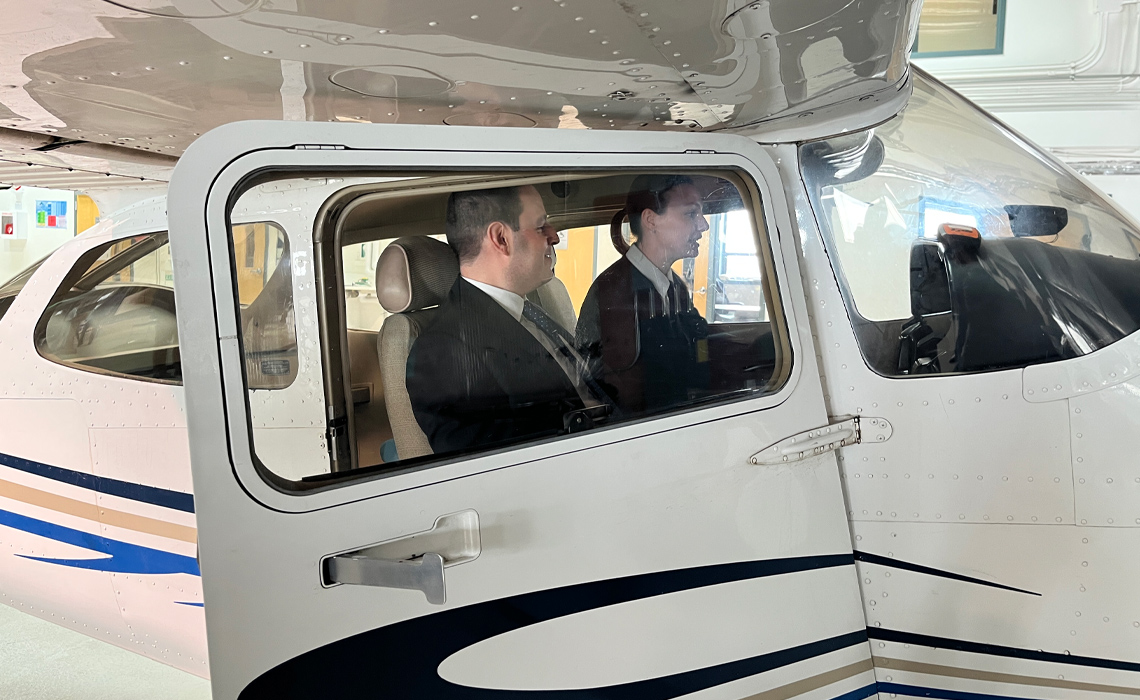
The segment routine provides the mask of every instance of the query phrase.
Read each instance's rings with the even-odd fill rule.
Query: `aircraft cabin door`
[[[708,698],[862,698],[874,694],[873,675],[836,458],[815,430],[828,425],[795,252],[795,236],[775,166],[763,149],[741,137],[692,135],[240,122],[200,138],[181,159],[171,182],[169,206],[214,698],[327,698],[674,697],[703,691]],[[241,308],[229,211],[239,204],[286,233],[284,272],[265,281],[268,306]],[[372,332],[375,347],[345,338]]]

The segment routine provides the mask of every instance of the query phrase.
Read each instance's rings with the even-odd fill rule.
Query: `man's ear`
[[[511,229],[502,222],[497,221],[491,223],[487,228],[485,232],[485,244],[490,246],[501,255],[508,256],[513,252],[513,242]]]

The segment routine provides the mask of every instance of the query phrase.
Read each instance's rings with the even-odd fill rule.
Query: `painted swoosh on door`
[[[474,700],[605,700],[620,698],[659,700],[682,696],[868,642],[865,628],[773,652],[667,676],[603,687],[567,690],[505,690],[462,686],[442,679],[436,669],[449,656],[489,638],[541,622],[589,610],[677,592],[743,580],[843,566],[854,566],[851,553],[724,564],[603,580],[514,596],[435,613],[371,630],[321,647],[289,660],[255,679],[240,695],[241,700],[319,697],[323,699],[367,697]]]

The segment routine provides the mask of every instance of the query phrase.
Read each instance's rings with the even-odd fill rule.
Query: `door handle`
[[[322,577],[326,586],[345,584],[416,590],[422,591],[429,603],[440,606],[447,601],[444,569],[472,561],[481,553],[481,545],[478,513],[472,509],[438,517],[431,529],[350,551],[325,557],[321,563]]]
[[[446,603],[446,589],[443,557],[437,552],[427,552],[418,561],[377,559],[358,555],[340,555],[327,560],[328,577],[333,583],[417,590],[423,591],[429,603],[439,605]]]

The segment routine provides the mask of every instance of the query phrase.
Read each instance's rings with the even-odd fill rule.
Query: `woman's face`
[[[669,264],[683,258],[689,258],[697,256],[700,239],[709,226],[703,215],[703,206],[699,190],[693,184],[679,185],[665,193],[666,209],[660,214],[647,210],[644,222],[648,224],[643,233],[655,238],[657,245],[666,253]]]

